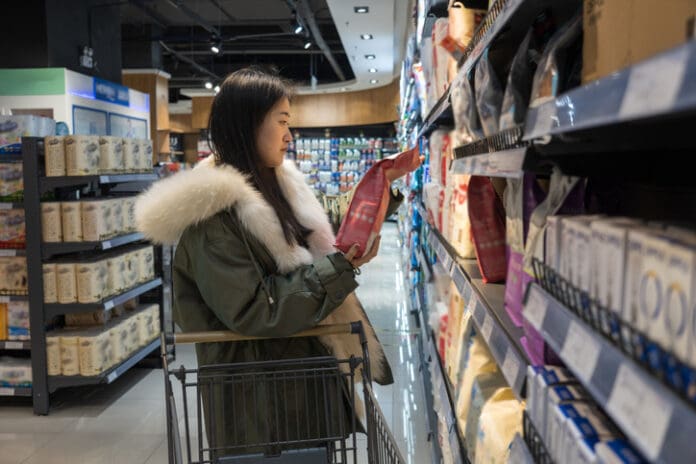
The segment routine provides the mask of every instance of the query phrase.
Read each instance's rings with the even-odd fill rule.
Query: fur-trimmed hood
[[[308,264],[320,257],[337,251],[333,246],[335,240],[331,226],[322,207],[300,173],[291,160],[287,160],[275,171],[281,188],[299,222],[314,232],[308,237],[309,249],[288,245],[284,238],[280,222],[273,208],[251,184],[246,176],[232,166],[215,164],[214,156],[210,156],[198,164],[194,169],[178,173],[171,177],[156,182],[149,190],[138,197],[135,212],[137,227],[151,242],[165,244],[175,244],[186,228],[206,220],[221,211],[234,207],[240,220],[247,230],[264,244],[272,254],[281,272],[287,272],[303,264]]]

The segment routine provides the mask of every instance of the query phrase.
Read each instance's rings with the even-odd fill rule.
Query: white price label
[[[589,382],[595,369],[599,356],[601,348],[599,342],[579,324],[571,320],[560,356],[576,374],[585,382]]]
[[[612,391],[607,404],[607,409],[634,443],[641,443],[649,461],[656,461],[662,448],[672,413],[672,405],[666,401],[653,390],[650,385],[626,364],[622,364],[618,370]]]
[[[0,210],[14,209],[13,208],[13,204],[11,203],[0,203]]]
[[[514,384],[517,378],[520,366],[520,363],[517,357],[517,355],[511,347],[508,347],[501,369],[504,376],[508,381],[511,386]]]
[[[112,247],[112,243],[111,240],[107,240],[107,241],[102,242],[102,249],[104,250],[109,249]]]
[[[117,372],[115,371],[108,375],[107,379],[107,383],[110,383],[114,381],[118,376]]]
[[[109,300],[104,304],[104,308],[105,310],[109,310],[113,308],[115,305],[113,300]]]
[[[493,328],[493,322],[491,316],[485,316],[483,322],[481,329],[481,332],[486,343],[490,346],[490,342]]]
[[[472,292],[471,296],[465,309],[465,313],[467,314],[471,314],[473,315],[475,307],[476,307],[477,301],[476,295]]]
[[[0,249],[0,256],[5,257],[12,257],[17,256],[17,251],[12,249]]]
[[[5,342],[5,349],[12,350],[16,350],[23,349],[25,345],[21,342],[12,341],[9,341]]]
[[[548,301],[540,291],[536,287],[532,287],[529,291],[528,298],[523,311],[524,316],[532,325],[537,330],[541,331],[548,307]]]
[[[14,396],[15,394],[15,390],[12,388],[6,388],[2,387],[4,388],[0,388],[0,396]]]
[[[646,62],[635,65],[631,68],[627,86],[623,98],[619,114],[623,117],[640,115],[648,112],[653,113],[670,109],[674,104],[683,80],[688,59],[688,51],[687,46],[663,56],[657,56]]]

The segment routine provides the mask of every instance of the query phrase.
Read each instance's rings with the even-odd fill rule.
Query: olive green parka
[[[392,374],[379,341],[354,291],[357,284],[352,266],[334,247],[335,239],[324,210],[291,160],[276,169],[279,185],[300,223],[312,231],[307,240],[308,248],[287,244],[275,211],[241,172],[228,165],[216,165],[212,155],[192,169],[159,181],[137,198],[136,211],[137,228],[153,243],[177,244],[173,267],[174,320],[183,331],[231,330],[246,335],[282,337],[322,324],[362,321],[367,334],[372,378],[381,385],[393,383]],[[290,440],[321,432],[323,426],[313,419],[315,406],[325,400],[314,386],[292,387],[285,385],[291,399],[281,406],[252,388],[242,386],[218,388],[205,393],[206,426],[209,440],[219,444]],[[356,336],[338,335],[307,338],[201,344],[196,347],[199,366],[302,358],[332,355],[339,359],[363,355]],[[258,417],[276,413],[278,409],[290,415],[312,410],[312,417],[303,417],[311,430],[276,433],[268,424],[257,423]],[[232,398],[249,410],[231,419],[222,404]],[[345,410],[341,410],[335,421],[344,421]]]

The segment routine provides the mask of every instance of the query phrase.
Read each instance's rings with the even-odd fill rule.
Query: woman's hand
[[[381,239],[381,234],[373,241],[371,248],[364,253],[359,259],[355,257],[359,249],[359,245],[357,243],[352,245],[348,252],[344,256],[351,264],[354,268],[358,268],[372,260],[377,254],[379,247]]]

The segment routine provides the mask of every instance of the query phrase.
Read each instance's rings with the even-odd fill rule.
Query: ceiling
[[[271,65],[277,68],[281,75],[298,83],[298,93],[321,93],[359,90],[387,85],[399,74],[413,0],[130,0],[122,4],[121,11],[124,68],[137,67],[129,64],[137,54],[150,53],[162,58],[157,67],[170,74],[170,92],[172,103],[190,96],[211,94],[215,91],[204,88],[206,82],[216,85],[230,72],[251,64]],[[211,51],[211,44],[221,39],[221,51],[217,55]],[[367,14],[356,13],[355,7],[369,7]],[[295,34],[298,18],[304,30]],[[361,34],[370,34],[372,39],[362,39]],[[306,42],[311,42],[311,46],[305,50]],[[311,76],[317,78],[313,86]],[[374,54],[374,60],[365,56]]]

